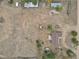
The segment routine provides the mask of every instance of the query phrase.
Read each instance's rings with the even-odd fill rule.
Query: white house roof
[[[38,7],[38,2],[35,6],[32,2],[28,2],[30,3],[26,3],[25,2],[24,7],[30,8],[28,7]]]
[[[18,7],[19,3],[17,1],[16,3],[16,7]]]
[[[56,3],[51,3],[51,7],[63,6],[62,5],[61,3],[54,2]]]

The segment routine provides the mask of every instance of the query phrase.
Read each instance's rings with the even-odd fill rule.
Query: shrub
[[[40,40],[36,40],[36,43],[38,48],[42,47]]]
[[[12,0],[7,1],[11,4],[15,1]]]
[[[55,7],[56,11],[62,11],[63,7],[62,6],[59,6]]]
[[[53,1],[51,0],[47,0],[48,3],[51,3]]]
[[[77,36],[77,32],[75,31],[71,31],[71,35],[73,36]]]
[[[46,51],[45,49],[44,54],[45,58],[46,57],[45,59],[55,59],[55,54],[51,51]]]
[[[47,27],[48,31],[52,32],[53,30],[52,25],[50,23]]]
[[[69,57],[71,57],[75,56],[75,54],[72,50],[68,49],[66,52]]]
[[[76,38],[72,38],[72,42],[76,45],[78,45],[79,42],[78,41]]]
[[[35,6],[37,4],[37,0],[32,0],[32,2]]]
[[[36,5],[38,0],[21,0],[22,3],[27,3],[31,2],[35,5]]]

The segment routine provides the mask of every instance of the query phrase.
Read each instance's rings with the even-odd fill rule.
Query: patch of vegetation
[[[72,39],[71,40],[75,47],[78,46],[79,42],[76,37],[77,37],[78,33],[75,31],[71,31]]]
[[[44,57],[43,55],[42,59],[55,59],[55,54],[51,51],[44,51]]]
[[[36,40],[36,43],[38,48],[42,47],[42,45],[40,41],[41,40]]]
[[[55,10],[58,11],[62,11],[63,9],[63,7],[62,6],[59,6],[55,7]]]
[[[21,0],[22,3],[27,3],[31,2],[35,5],[36,5],[38,0]]]
[[[77,46],[79,42],[78,41],[75,37],[73,39],[72,37],[72,42]]]
[[[9,4],[13,4],[14,1],[13,0],[9,0],[8,2]]]
[[[37,0],[31,0],[34,5],[38,4],[37,3]]]
[[[77,36],[77,32],[75,31],[71,31],[71,35],[73,36]]]
[[[50,0],[47,0],[48,3],[52,3],[54,1]]]
[[[27,3],[25,2],[29,3],[31,1],[29,0],[21,0],[22,3]]]
[[[74,57],[76,55],[72,50],[68,49],[66,52],[69,57]]]
[[[50,23],[47,27],[48,31],[51,32],[53,31],[52,25]]]

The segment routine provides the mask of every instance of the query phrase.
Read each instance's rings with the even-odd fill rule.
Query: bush
[[[42,59],[46,59],[45,56],[42,56]]]
[[[51,51],[44,51],[44,55],[46,58],[44,59],[55,59],[55,54]]]
[[[36,43],[38,48],[42,47],[40,40],[36,40]]]
[[[76,45],[78,45],[79,42],[78,41],[76,38],[72,38],[72,42]]]
[[[37,4],[37,0],[32,0],[32,2],[35,6]]]
[[[35,5],[36,5],[38,0],[21,0],[22,3],[27,3],[31,2]]]
[[[52,3],[52,0],[47,0],[48,3]]]
[[[77,32],[75,31],[71,31],[71,35],[73,36],[77,36]]]
[[[55,7],[56,11],[62,11],[63,7],[62,6],[59,6]]]
[[[53,30],[52,25],[50,23],[47,27],[48,31],[52,32]]]
[[[11,4],[15,1],[12,0],[7,1]]]
[[[69,57],[71,57],[75,56],[75,54],[72,50],[68,49],[66,52]]]

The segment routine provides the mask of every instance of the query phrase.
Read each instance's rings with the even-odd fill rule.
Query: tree
[[[69,57],[74,57],[76,54],[70,49],[69,48],[66,52]]]
[[[79,42],[78,41],[76,38],[72,38],[72,42],[76,45],[78,45]]]
[[[62,6],[59,6],[55,7],[56,11],[60,11],[64,8]]]
[[[44,58],[47,59],[55,59],[55,54],[51,51],[50,50],[48,51],[45,50],[44,53]]]
[[[38,48],[42,47],[40,40],[36,40],[36,43]]]
[[[48,31],[52,32],[53,30],[52,25],[50,23],[47,27]]]
[[[35,6],[37,4],[37,0],[32,0],[32,2]]]
[[[52,0],[47,0],[49,4],[50,2],[51,4]]]
[[[77,36],[77,32],[75,31],[71,31],[71,35],[73,36]]]
[[[7,1],[11,4],[15,1],[12,0]]]

